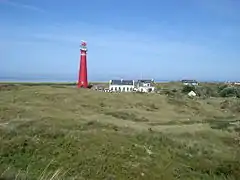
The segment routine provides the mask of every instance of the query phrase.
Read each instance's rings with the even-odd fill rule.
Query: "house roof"
[[[123,80],[122,83],[122,85],[133,85],[134,84],[134,80]]]
[[[111,85],[133,85],[134,84],[134,80],[111,80]]]
[[[197,83],[197,81],[195,80],[182,80],[182,83]]]
[[[114,85],[120,85],[122,83],[121,80],[111,80],[111,84]]]
[[[139,80],[136,82],[143,83],[152,83],[153,81],[154,80],[149,80],[145,79],[147,80]]]

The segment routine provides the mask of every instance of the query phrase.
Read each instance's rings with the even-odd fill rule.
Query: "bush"
[[[191,86],[187,85],[188,86],[184,86],[182,90],[183,93],[188,93],[192,91],[195,91],[196,90],[195,86]]]
[[[240,98],[240,88],[238,87],[229,86],[225,84],[224,85],[212,86],[199,86],[195,88],[195,92],[200,96],[205,97],[235,97]],[[186,88],[182,91],[188,91],[192,89],[188,87],[184,87]]]
[[[219,86],[218,87],[218,93],[219,93],[226,88],[230,87],[226,84],[224,84]]]
[[[219,93],[221,97],[236,97],[240,98],[240,88],[232,87],[227,87],[223,89],[222,89]]]
[[[88,87],[87,88],[91,89],[93,86],[93,84],[88,84]]]

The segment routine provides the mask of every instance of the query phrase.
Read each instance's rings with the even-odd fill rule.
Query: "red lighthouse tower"
[[[78,84],[78,88],[87,88],[88,86],[87,69],[87,43],[84,41],[81,42],[80,51],[80,67],[79,71]]]

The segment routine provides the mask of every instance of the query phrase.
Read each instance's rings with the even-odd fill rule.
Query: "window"
[[[125,87],[124,86],[122,91],[125,91]]]
[[[117,87],[115,87],[115,91],[117,91]]]
[[[127,91],[129,91],[129,87],[127,87]]]

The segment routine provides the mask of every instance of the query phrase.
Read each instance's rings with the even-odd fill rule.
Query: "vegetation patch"
[[[167,179],[193,180],[207,179],[230,180],[239,179],[240,174],[239,139],[239,121],[240,117],[239,104],[239,99],[235,97],[221,97],[219,93],[226,87],[217,88],[221,85],[206,85],[214,89],[219,96],[202,98],[189,99],[182,91],[183,86],[176,83],[159,85],[170,90],[173,95],[161,94],[151,94],[143,95],[127,93],[116,94],[108,93],[101,93],[83,89],[77,90],[70,86],[55,85],[58,87],[47,85],[18,85],[17,89],[0,91],[0,178],[5,179],[29,179],[33,180],[62,179],[84,179],[88,180],[103,179]]]
[[[213,119],[205,120],[206,123],[209,123],[211,128],[216,129],[225,130],[229,130],[231,128],[235,130],[236,128],[237,130],[239,126],[240,128],[240,120],[232,120],[219,118],[217,119]]]
[[[189,120],[184,121],[176,120],[170,120],[172,121],[162,122],[153,122],[147,123],[152,126],[167,125],[186,125],[199,124],[203,122],[199,121]]]
[[[146,122],[150,121],[148,119],[144,117],[140,117],[135,114],[136,113],[132,113],[121,111],[117,111],[113,112],[109,111],[110,112],[105,112],[106,115],[109,115],[119,119],[126,120],[128,120],[136,122]]]
[[[6,91],[17,90],[18,88],[18,86],[13,84],[0,84],[0,91]]]

